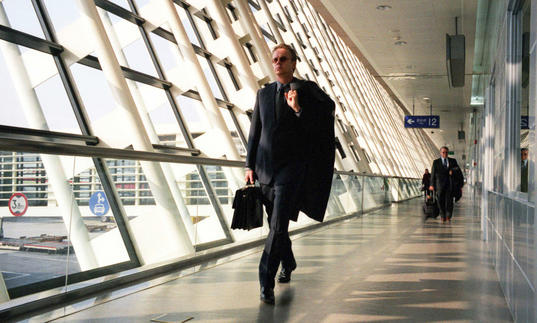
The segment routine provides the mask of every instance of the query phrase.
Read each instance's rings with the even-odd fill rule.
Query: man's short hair
[[[295,49],[291,46],[287,44],[283,43],[281,43],[277,45],[272,49],[271,53],[273,53],[278,49],[284,49],[288,51],[290,53],[291,57],[291,61],[296,61],[297,59],[297,55]]]
[[[445,149],[449,152],[449,148],[446,146],[442,146],[440,149],[440,150]]]
[[[521,148],[521,152],[528,151],[528,148]]]

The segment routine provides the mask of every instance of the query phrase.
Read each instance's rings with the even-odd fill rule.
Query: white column
[[[236,0],[235,2],[240,15],[240,20],[247,33],[249,34],[255,46],[260,65],[263,71],[273,82],[276,78],[275,73],[274,73],[271,61],[270,49],[265,41],[263,36],[254,17],[247,4],[246,0]]]
[[[233,64],[236,64],[238,75],[241,82],[252,96],[254,100],[259,87],[255,76],[252,70],[247,57],[238,40],[238,38],[233,29],[221,0],[209,0],[208,5],[211,16],[216,22],[222,35],[220,36],[224,38],[224,43],[231,46],[230,55]]]
[[[189,212],[186,206],[182,195],[179,189],[172,170],[168,163],[161,163],[162,170],[182,219],[183,224],[189,235],[191,241],[194,241],[195,237],[195,232]],[[136,82],[126,79],[129,88],[131,92],[146,132],[150,139],[151,143],[160,144],[160,141],[157,133],[147,111],[144,101]],[[129,67],[128,62],[122,49],[111,21],[105,10],[98,9],[104,25],[109,29],[109,39],[118,59],[119,63],[125,67]]]
[[[142,130],[144,126],[121,70],[98,14],[94,1],[76,0],[83,16],[87,21],[88,35],[93,35],[97,55],[103,72],[115,101],[117,108],[121,110],[126,131],[123,135],[128,136],[132,141],[133,149],[147,151],[153,151],[152,145],[146,133]],[[141,161],[141,165],[156,202],[158,212],[151,214],[163,235],[157,238],[166,244],[162,258],[175,257],[193,253],[194,249],[186,229],[182,222],[162,169],[158,163],[153,162]],[[132,238],[135,245],[137,238],[135,234]],[[146,255],[142,251],[142,263]]]
[[[40,155],[46,171],[48,180],[54,191],[62,217],[81,268],[83,271],[99,267],[96,258],[90,243],[89,233],[82,219],[80,211],[76,202],[59,157],[50,155]],[[36,94],[32,86],[18,47],[11,43],[0,40],[0,48],[6,61],[6,65],[12,80],[26,118],[30,127],[42,130],[49,130],[47,123]],[[3,6],[0,2],[0,23],[9,27],[9,22]]]
[[[261,9],[265,15],[268,23],[276,39],[278,44],[283,43],[285,43],[279,29],[274,21],[274,19],[271,13],[265,0],[260,0],[257,2],[261,5]]]

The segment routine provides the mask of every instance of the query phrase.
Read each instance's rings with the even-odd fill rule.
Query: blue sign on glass
[[[89,206],[90,210],[94,215],[101,216],[105,215],[109,210],[109,204],[106,197],[105,193],[101,191],[97,191],[91,195],[89,202]]]
[[[405,116],[404,124],[405,128],[439,128],[440,124],[440,117],[436,115],[428,115],[424,116]]]

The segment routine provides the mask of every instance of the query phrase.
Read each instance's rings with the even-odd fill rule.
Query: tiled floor
[[[173,281],[126,296],[59,319],[53,322],[149,322],[152,318],[156,322],[270,322],[512,322],[511,318],[494,271],[488,261],[484,243],[480,240],[479,219],[472,216],[470,205],[464,200],[456,206],[455,217],[451,224],[443,224],[438,220],[422,221],[420,198],[328,227],[293,240],[293,246],[298,265],[290,284],[276,285],[276,306],[266,305],[260,302],[257,269],[260,252],[253,253],[231,262],[222,264]]]

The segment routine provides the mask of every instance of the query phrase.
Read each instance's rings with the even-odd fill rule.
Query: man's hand
[[[245,172],[245,180],[247,184],[254,184],[254,171],[250,169],[247,169]]]
[[[433,186],[429,186],[429,190],[432,191],[434,191],[434,187]]]
[[[287,103],[294,111],[296,113],[300,112],[301,110],[301,108],[298,103],[298,98],[297,91],[295,90],[288,90],[290,91],[284,93]]]

